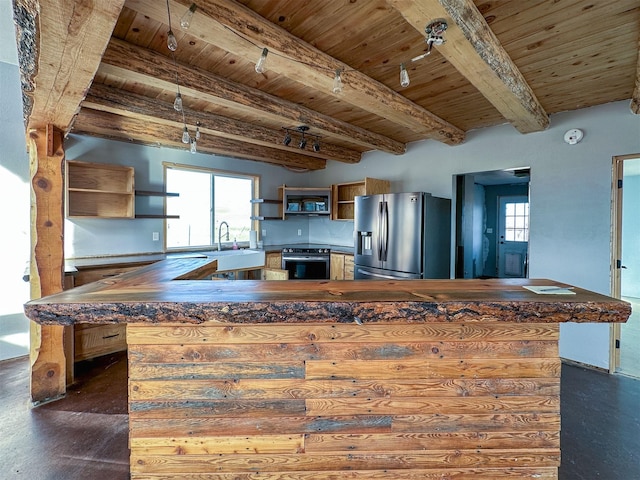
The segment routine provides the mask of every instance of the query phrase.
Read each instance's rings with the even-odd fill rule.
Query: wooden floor
[[[78,381],[69,391],[65,399],[35,408],[29,408],[28,358],[24,357],[0,362],[0,479],[58,480],[93,479],[128,480],[126,356],[118,354],[85,363],[77,375]],[[618,375],[610,375],[570,365],[562,365],[562,463],[559,480],[623,480],[640,479],[640,380]]]

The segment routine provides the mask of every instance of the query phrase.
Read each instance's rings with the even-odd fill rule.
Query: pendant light
[[[402,63],[400,67],[400,83],[403,88],[405,88],[409,86],[410,82],[410,80],[408,72],[404,63]]]
[[[180,23],[181,27],[185,30],[187,30],[190,26],[191,21],[193,17],[194,12],[195,12],[197,7],[195,3],[192,3],[188,10],[185,13],[181,18]]]
[[[266,70],[266,61],[268,53],[268,49],[267,48],[263,48],[261,55],[258,61],[255,66],[255,70],[256,72],[261,74],[265,72]]]
[[[181,94],[178,90],[173,105],[174,109],[178,112],[181,112],[183,108],[183,104]]]
[[[183,130],[182,138],[182,142],[185,144],[189,144],[190,142],[190,138],[186,124],[185,123]]]
[[[342,93],[343,87],[343,85],[341,77],[341,73],[342,73],[341,69],[337,69],[336,68],[333,82],[333,86],[332,90],[334,94],[337,94]]]

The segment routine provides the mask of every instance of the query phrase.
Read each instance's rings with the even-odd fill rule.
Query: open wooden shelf
[[[134,218],[134,167],[74,161],[66,161],[67,197],[66,201],[68,218]]]

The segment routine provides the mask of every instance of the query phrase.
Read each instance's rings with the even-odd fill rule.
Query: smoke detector
[[[582,130],[578,129],[571,129],[566,132],[564,136],[564,140],[567,144],[572,145],[576,144],[581,141],[584,135]]]

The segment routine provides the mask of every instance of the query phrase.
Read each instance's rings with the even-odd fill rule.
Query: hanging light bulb
[[[400,67],[400,83],[403,88],[409,87],[410,81],[409,75],[404,63],[402,63]]]
[[[341,78],[341,73],[342,73],[341,69],[336,69],[334,78],[333,82],[333,86],[332,90],[334,94],[337,94],[342,93],[343,86]]]
[[[184,144],[188,144],[190,142],[190,138],[186,124],[183,129],[182,140],[182,141]]]
[[[195,135],[195,139],[198,140],[201,138],[200,127],[200,122],[197,122],[196,125],[197,125]]]
[[[191,139],[190,146],[190,153],[194,154],[197,153],[196,141],[195,138],[193,139]]]
[[[261,74],[265,72],[266,70],[266,61],[268,53],[268,49],[267,48],[263,48],[261,55],[258,61],[255,66],[255,70],[256,72]]]
[[[170,29],[167,34],[167,45],[168,49],[172,51],[176,51],[178,46],[177,40],[174,34],[171,29]]]
[[[190,26],[191,21],[193,17],[194,12],[195,12],[197,7],[195,3],[192,3],[188,10],[185,13],[181,18],[180,23],[181,27],[185,30],[187,30]]]
[[[180,92],[177,92],[173,105],[174,109],[178,112],[181,112],[183,108],[183,104],[181,94]]]

